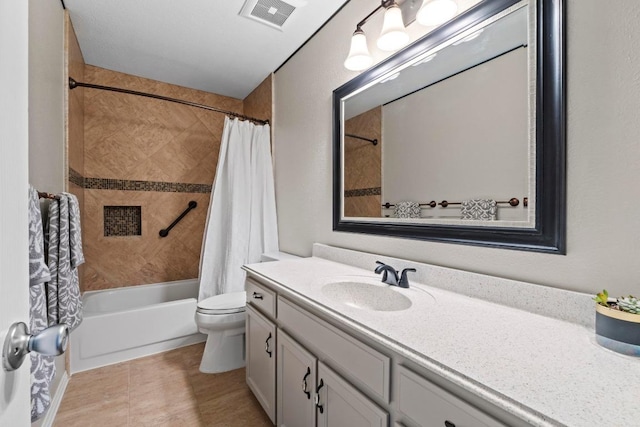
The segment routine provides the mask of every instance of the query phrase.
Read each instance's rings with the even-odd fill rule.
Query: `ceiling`
[[[243,99],[292,54],[348,0],[282,0],[292,6],[297,6],[283,24],[280,30],[239,14],[245,4],[244,0],[64,0],[64,4],[69,12],[86,64],[173,84]],[[275,14],[274,9],[282,7],[281,0],[258,0]],[[248,0],[250,12],[256,0]]]

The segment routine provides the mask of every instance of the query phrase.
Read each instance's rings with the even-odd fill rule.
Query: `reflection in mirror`
[[[563,254],[565,250],[565,147],[563,2],[554,0],[484,0],[334,91],[334,151],[333,230]]]
[[[414,222],[439,222],[454,223],[458,220],[471,220],[478,225],[498,225],[495,220],[507,225],[532,226],[531,211],[521,202],[514,206],[507,202],[515,197],[521,201],[534,193],[530,177],[536,172],[530,167],[529,154],[534,154],[534,135],[530,135],[530,106],[536,93],[530,90],[529,72],[531,68],[528,37],[529,20],[528,7],[520,7],[500,17],[495,17],[433,51],[426,52],[400,69],[379,78],[374,84],[344,99],[344,217],[393,218],[409,218]],[[373,145],[358,136],[378,140],[381,144]],[[489,203],[471,203],[478,198]],[[411,215],[405,209],[416,205]],[[476,210],[480,215],[466,215]],[[449,202],[445,208],[441,202],[445,200]]]

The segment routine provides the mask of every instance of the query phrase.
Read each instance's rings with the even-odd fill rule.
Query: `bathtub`
[[[207,336],[199,333],[194,318],[197,306],[198,282],[194,279],[97,291],[89,291],[82,294],[84,319],[80,326],[70,334],[70,365],[71,373],[83,371],[205,341]]]

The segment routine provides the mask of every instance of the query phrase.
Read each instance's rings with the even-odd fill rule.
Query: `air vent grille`
[[[281,0],[247,0],[240,14],[279,29],[283,26],[295,9],[295,7]]]

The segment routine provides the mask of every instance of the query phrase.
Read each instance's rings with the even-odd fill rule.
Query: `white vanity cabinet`
[[[315,400],[316,390],[317,358],[303,347],[287,334],[278,328],[277,336],[277,421],[279,426],[295,427],[300,426],[316,426],[316,411]]]
[[[362,338],[346,326],[338,328],[342,324],[330,315],[317,315],[313,309],[290,298],[286,291],[270,281],[268,286],[250,277],[247,281],[247,382],[272,421],[279,427],[387,427],[391,425],[395,427],[506,427],[493,418],[450,392],[436,385],[406,365],[403,357],[382,345]],[[474,404],[494,413],[480,398],[467,396]],[[509,419],[509,425],[522,425]]]
[[[246,382],[271,420],[275,424],[276,416],[276,325],[262,315],[250,305],[246,306]]]
[[[319,362],[318,371],[318,383],[316,399],[317,414],[318,418],[317,427],[340,427],[344,426],[355,427],[387,427],[389,423],[389,414],[374,403],[361,392],[321,362]]]
[[[397,397],[399,414],[403,416],[406,425],[425,427],[507,427],[499,422],[417,374],[400,365],[396,371],[398,393]]]
[[[282,330],[278,328],[278,351],[277,388],[278,392],[277,407],[277,425],[283,427],[309,426],[328,427],[388,427],[389,414],[375,404],[364,394],[318,359]]]

